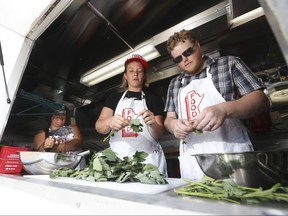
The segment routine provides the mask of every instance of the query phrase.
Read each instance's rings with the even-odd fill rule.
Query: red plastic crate
[[[16,152],[22,151],[26,151],[29,149],[27,148],[11,146],[1,146],[0,149],[0,173],[10,174],[11,173],[21,173],[22,169],[22,164],[20,160],[20,155]]]

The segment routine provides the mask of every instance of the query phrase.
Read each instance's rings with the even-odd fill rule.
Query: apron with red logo
[[[187,178],[197,180],[201,180],[204,175],[197,161],[196,157],[191,155],[206,153],[224,153],[252,151],[253,148],[246,129],[240,120],[236,119],[226,119],[220,127],[213,131],[205,132],[202,134],[191,133],[185,138],[186,144],[180,143],[179,153],[180,153],[179,159],[181,176],[183,178]],[[225,102],[225,100],[215,87],[212,81],[212,77],[209,72],[210,68],[206,68],[207,77],[199,80],[194,80],[184,87],[179,90],[178,101],[179,119],[187,119],[191,122],[193,122],[205,107],[211,106],[220,103]]]
[[[145,163],[150,163],[158,167],[160,172],[167,177],[167,168],[165,156],[162,148],[159,142],[153,138],[149,131],[149,128],[140,115],[139,117],[140,121],[143,126],[143,132],[134,132],[129,125],[119,131],[109,140],[110,148],[117,153],[120,158],[127,156],[131,157],[137,151],[144,151],[149,154],[146,159]],[[127,91],[125,91],[118,103],[115,111],[115,115],[118,114],[125,118],[129,120],[137,118],[138,113],[144,109],[147,109],[145,97],[144,93],[142,91],[142,99],[128,98],[125,97]]]

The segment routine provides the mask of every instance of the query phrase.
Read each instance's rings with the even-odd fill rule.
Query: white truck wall
[[[7,95],[5,86],[3,72],[1,72],[0,79],[1,84],[0,93],[1,106],[0,125],[0,139],[1,139],[14,101],[15,96],[16,98],[17,89],[19,85],[31,50],[33,45],[33,41],[26,39],[22,36],[0,25],[0,37],[3,56],[4,62],[4,68],[7,85],[8,91]],[[12,103],[8,103],[8,98],[8,94],[10,99]]]
[[[74,0],[63,0],[59,1],[53,0],[0,0],[0,38],[4,62],[4,68],[7,84],[9,97],[12,103],[7,103],[8,97],[4,82],[3,71],[1,67],[0,84],[0,101],[1,106],[0,123],[0,139],[1,141],[12,107],[13,103],[27,63],[34,43],[35,41],[48,26],[61,14],[63,10],[71,4]]]

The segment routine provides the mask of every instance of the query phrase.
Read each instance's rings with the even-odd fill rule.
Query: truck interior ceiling
[[[123,91],[120,87],[122,76],[122,72],[106,77],[100,74],[101,81],[93,83],[86,82],[84,78],[94,70],[119,59],[128,53],[137,50],[145,45],[151,45],[159,52],[158,57],[149,60],[149,68],[147,72],[147,79],[150,86],[149,91],[159,95],[165,102],[168,85],[171,79],[180,73],[179,68],[173,62],[166,49],[166,42],[170,35],[183,28],[191,30],[199,39],[203,53],[217,57],[227,55],[233,55],[241,57],[257,76],[264,81],[268,89],[280,83],[285,83],[288,75],[286,63],[279,45],[266,17],[257,0],[244,1],[240,0],[195,0],[191,1],[183,0],[171,1],[159,0],[78,0],[70,4],[36,40],[30,55],[9,116],[1,142],[3,144],[30,147],[36,130],[47,127],[52,109],[60,104],[65,104],[71,121],[76,122],[82,133],[85,148],[95,150],[103,149],[106,145],[103,141],[103,136],[97,133],[95,129],[95,124],[107,96],[114,92]],[[287,95],[283,101],[275,101],[268,116],[261,117],[252,120],[247,123],[252,132],[253,139],[256,144],[263,143],[262,147],[280,146],[278,141],[287,139],[288,121],[287,102]],[[177,140],[167,131],[161,140],[164,150],[168,155],[178,151]],[[267,120],[267,127],[262,130],[256,130]]]

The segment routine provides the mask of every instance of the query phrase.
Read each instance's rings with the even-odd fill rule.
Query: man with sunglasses
[[[207,55],[202,55],[200,44],[190,31],[186,30],[181,30],[170,37],[167,42],[167,48],[174,61],[182,71],[179,75],[171,80],[168,89],[165,108],[166,115],[165,124],[166,129],[177,138],[180,139],[179,158],[181,177],[197,180],[201,180],[204,174],[198,164],[195,157],[190,155],[205,153],[244,152],[247,151],[254,151],[246,129],[240,119],[248,119],[269,109],[269,100],[263,92],[265,87],[239,57],[231,56],[225,56],[215,59]]]

